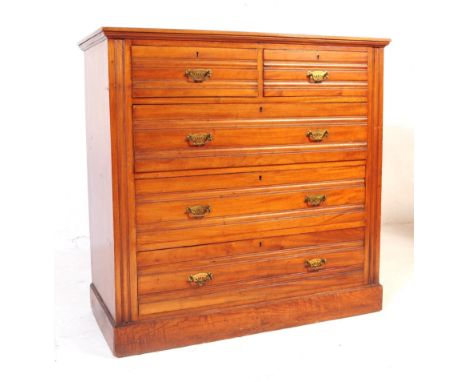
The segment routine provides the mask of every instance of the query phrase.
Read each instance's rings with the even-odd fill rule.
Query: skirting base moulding
[[[383,52],[387,39],[202,31],[120,28],[102,28],[79,43],[85,54],[87,149],[92,273],[91,304],[96,320],[115,356],[126,356],[377,311],[382,308],[382,288],[379,282],[380,212],[382,144]]]

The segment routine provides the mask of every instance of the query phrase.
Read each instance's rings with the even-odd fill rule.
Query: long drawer
[[[243,240],[237,240],[218,243],[211,243],[200,245],[188,246],[150,251],[141,251],[137,253],[137,266],[140,273],[142,274],[164,265],[178,263],[190,263],[205,260],[211,261],[221,258],[230,257],[228,258],[241,257],[256,254],[259,256],[272,252],[284,250],[292,250],[305,247],[325,247],[339,243],[357,243],[364,246],[365,235],[365,231],[364,227],[316,232],[306,232],[298,234],[290,234],[280,233],[276,236],[269,236],[258,238]]]
[[[365,161],[346,161],[344,162],[307,163],[302,164],[259,167],[252,167],[225,169],[221,171],[212,170],[200,172],[195,171],[175,172],[171,173],[137,174],[141,176],[135,180],[136,195],[137,201],[150,201],[162,193],[174,193],[225,189],[258,188],[270,186],[311,183],[312,182],[365,179]]]
[[[134,144],[135,152],[135,172],[144,172],[234,167],[365,159],[367,155],[367,105],[363,103],[348,104],[338,103],[314,103],[292,104],[283,103],[265,104],[254,104],[227,104],[205,105],[195,104],[173,105],[135,105],[133,112]]]
[[[338,97],[342,96],[351,97],[368,97],[368,55],[367,51],[340,50],[336,48],[334,50],[319,48],[309,48],[307,49],[265,49],[264,54],[264,96],[283,96]]]
[[[291,211],[304,209],[325,208],[331,206],[364,204],[365,195],[364,180],[352,180],[349,181],[324,182],[285,186],[271,186],[260,189],[232,189],[204,192],[175,193],[155,196],[153,200],[138,203],[136,210],[137,224],[142,225],[151,224],[153,228],[165,230],[173,227],[184,228],[189,228],[199,227],[202,218],[206,224],[224,217],[248,215],[282,211]]]
[[[233,241],[155,251],[139,252],[137,257],[138,275],[138,295],[140,315],[168,313],[176,310],[207,309],[287,297],[362,284],[364,280],[364,257],[365,228],[357,228],[319,232],[307,232],[302,234],[274,236],[249,240]]]
[[[238,283],[229,283],[215,287],[209,286],[188,285],[185,289],[140,295],[138,299],[139,316],[159,315],[177,312],[204,311],[241,305],[265,302],[279,299],[314,294],[312,293],[328,292],[339,289],[358,287],[364,285],[365,281],[364,268],[357,264],[319,272],[312,272],[245,281]],[[352,256],[356,256],[356,261],[360,256],[355,252]],[[213,279],[207,282],[214,282],[216,276],[212,275]]]
[[[180,176],[149,179],[136,179],[136,190],[137,249],[142,251],[231,240],[267,236],[272,232],[280,230],[293,230],[297,233],[313,230],[320,231],[338,228],[356,227],[364,225],[365,183],[365,169],[364,162],[334,162],[327,164],[308,164],[293,166],[277,166],[253,170],[247,167],[243,173],[226,173],[206,175]]]
[[[338,229],[361,227],[365,225],[366,219],[364,205],[347,205],[343,206],[299,210],[216,218],[209,220],[200,219],[198,223],[190,227],[184,221],[173,222],[165,229],[159,224],[137,225],[137,250],[142,251],[212,243],[219,243],[227,241],[260,238],[284,234],[295,234],[307,232],[317,232]]]
[[[253,97],[258,95],[257,49],[203,47],[197,46],[143,46],[132,46],[132,80],[134,97],[207,97],[211,96],[224,97],[238,96],[247,97]]]
[[[140,296],[155,293],[174,291],[180,291],[185,296],[194,294],[198,296],[209,293],[220,288],[236,288],[242,283],[255,280],[267,283],[274,282],[276,278],[297,277],[311,273],[315,276],[321,276],[353,268],[362,268],[364,260],[364,250],[360,242],[350,243],[345,247],[343,244],[302,248],[265,253],[261,256],[257,254],[242,257],[202,260],[195,262],[179,263],[149,268],[140,271],[138,277],[138,291]]]

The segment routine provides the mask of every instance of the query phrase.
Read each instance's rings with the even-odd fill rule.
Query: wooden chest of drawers
[[[381,168],[383,48],[390,40],[244,33],[115,28],[102,28],[79,44],[85,52],[88,167],[92,269],[91,302],[96,319],[115,355],[124,356],[381,310],[382,292],[379,280],[379,245]]]

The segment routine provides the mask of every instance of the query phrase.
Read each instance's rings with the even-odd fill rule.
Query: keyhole
[[[320,54],[317,54],[316,57],[318,59],[320,59]]]
[[[196,52],[196,58],[200,57],[199,56],[199,52],[197,50]]]
[[[263,112],[263,106],[260,106],[259,109],[260,112]]]
[[[258,179],[261,181],[262,179],[262,175],[259,175]]]
[[[259,247],[262,247],[262,242],[260,241],[259,243]]]

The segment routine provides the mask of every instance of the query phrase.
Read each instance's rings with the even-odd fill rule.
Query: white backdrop
[[[455,292],[465,290],[462,262],[467,254],[464,242],[466,223],[456,216],[466,216],[466,148],[467,69],[468,63],[466,50],[468,34],[462,2],[330,0],[326,1],[223,1],[219,0],[125,1],[18,1],[1,4],[0,27],[2,38],[0,68],[1,138],[0,145],[1,185],[0,190],[0,228],[3,265],[0,269],[3,297],[4,350],[21,357],[6,363],[14,373],[37,373],[50,364],[42,360],[53,350],[53,254],[68,246],[73,246],[88,234],[84,103],[84,78],[83,55],[76,45],[79,40],[100,26],[122,26],[227,30],[377,37],[389,37],[393,39],[385,53],[383,222],[412,222],[412,136],[415,128],[417,140],[417,197],[416,214],[422,231],[416,230],[421,285],[429,292],[418,299],[421,322],[413,332],[423,345],[430,339],[436,348],[453,349],[441,355],[425,347],[417,350],[422,360],[383,370],[380,380],[397,376],[400,371],[416,376],[429,366],[432,374],[455,380],[463,358],[455,349],[454,338],[467,340],[466,331],[459,330],[466,318]],[[92,372],[69,361],[70,380]],[[447,254],[458,266],[450,266],[450,273],[440,270],[438,259]],[[392,357],[378,341],[372,343],[383,357]],[[365,360],[356,358],[357,365],[362,362],[361,380],[365,380]],[[444,312],[451,312],[448,325]],[[264,380],[254,373],[251,380]],[[110,371],[101,370],[99,375],[109,375]],[[443,291],[443,285],[451,285],[450,290]],[[132,366],[137,373],[138,364]]]

